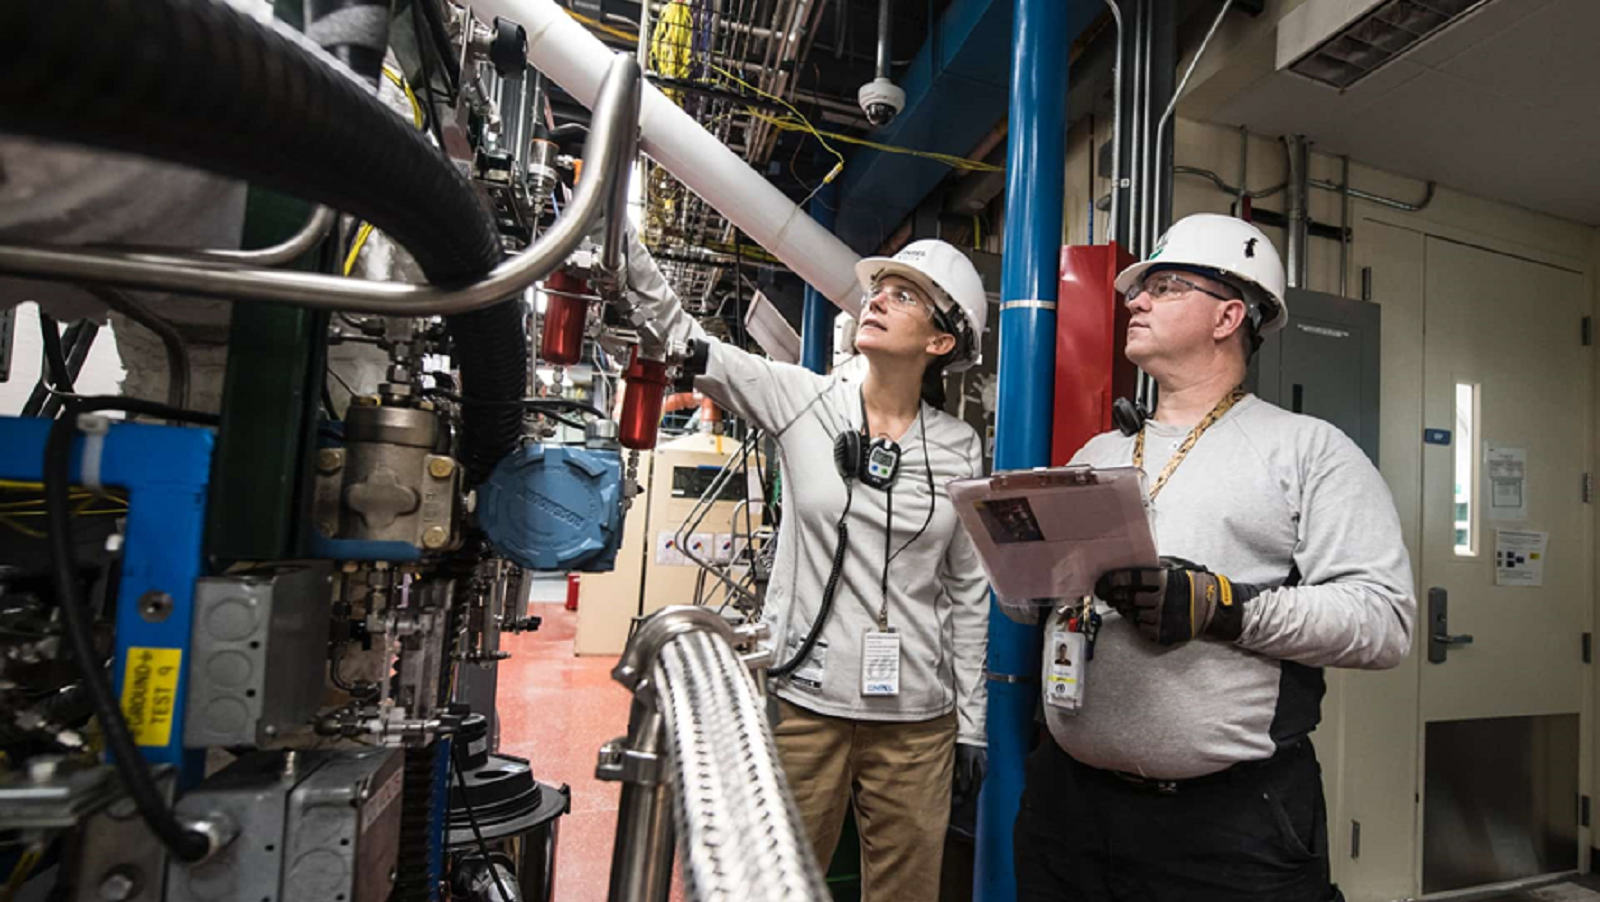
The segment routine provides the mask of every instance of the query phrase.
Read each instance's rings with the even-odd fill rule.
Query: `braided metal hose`
[[[830,898],[767,729],[764,708],[748,669],[724,636],[697,630],[672,637],[660,650],[653,678],[666,725],[682,873],[690,902],[824,902]]]

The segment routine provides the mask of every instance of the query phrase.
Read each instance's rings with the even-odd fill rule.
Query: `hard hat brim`
[[[1137,262],[1124,269],[1114,280],[1114,289],[1125,298],[1133,287],[1141,283],[1146,274],[1153,269],[1180,269],[1204,272],[1218,270],[1215,266],[1172,259],[1158,259]],[[1282,329],[1287,322],[1286,307],[1280,300],[1273,298],[1270,290],[1255,281],[1233,272],[1226,272],[1226,276],[1243,286],[1247,285],[1253,288],[1272,304],[1273,314],[1270,319],[1265,319],[1257,329],[1259,334],[1265,335]]]

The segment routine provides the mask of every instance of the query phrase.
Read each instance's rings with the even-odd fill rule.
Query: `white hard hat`
[[[1282,329],[1289,317],[1285,300],[1286,280],[1285,271],[1277,250],[1262,232],[1250,223],[1230,216],[1217,214],[1194,214],[1177,221],[1161,236],[1149,258],[1122,271],[1115,282],[1116,289],[1124,295],[1142,282],[1147,273],[1159,269],[1182,269],[1195,270],[1237,287],[1259,320],[1255,326],[1261,336]]]
[[[946,372],[961,372],[981,362],[982,338],[987,322],[988,300],[979,273],[969,258],[951,244],[938,239],[925,239],[910,243],[892,257],[869,257],[861,259],[855,266],[856,276],[864,292],[871,293],[874,285],[888,275],[899,275],[918,285],[939,305],[939,312],[954,326],[958,344],[956,355],[945,367]]]

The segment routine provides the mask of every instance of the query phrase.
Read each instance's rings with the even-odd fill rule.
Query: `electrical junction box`
[[[325,680],[332,570],[329,562],[309,562],[273,566],[196,581],[187,684],[184,744],[190,748],[263,744],[308,725],[320,708]]]
[[[1330,294],[1290,288],[1285,296],[1290,316],[1286,328],[1266,337],[1252,364],[1246,386],[1264,400],[1291,411],[1321,418],[1343,430],[1377,466],[1379,450],[1381,309],[1377,304]]]
[[[282,900],[342,899],[351,902],[385,902],[392,892],[400,842],[403,772],[403,753],[395,749],[343,752],[329,758],[296,786],[288,798]]]
[[[623,479],[621,451],[573,446],[530,444],[502,460],[478,491],[478,521],[498,552],[520,566],[537,571],[607,572],[613,569],[622,533],[621,499]]]
[[[179,800],[175,810],[182,817],[225,816],[239,828],[235,838],[208,860],[192,865],[173,859],[168,864],[167,899],[171,902],[244,902],[306,900],[344,900],[348,902],[384,902],[392,891],[398,854],[403,777],[403,754],[399,749],[375,749],[355,751],[259,751],[246,754],[206,780]]]

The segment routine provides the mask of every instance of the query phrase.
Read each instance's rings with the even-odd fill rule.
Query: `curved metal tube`
[[[1436,182],[1426,181],[1424,197],[1418,203],[1409,203],[1346,186],[1342,186],[1326,180],[1312,179],[1309,185],[1321,189],[1336,192],[1347,190],[1350,197],[1363,200],[1394,209],[1409,212],[1418,212],[1429,206],[1435,196]]]
[[[94,252],[129,253],[181,259],[215,268],[239,268],[253,266],[274,267],[290,262],[312,249],[328,232],[337,220],[338,214],[330,208],[317,205],[299,231],[280,243],[257,249],[208,249],[188,250],[158,246],[120,243],[87,245],[86,249]]]
[[[278,266],[292,261],[313,248],[332,228],[338,217],[335,211],[325,206],[317,206],[299,231],[278,244],[256,249],[214,249],[195,252],[195,256],[203,258],[218,258],[244,265],[267,266]]]
[[[612,676],[635,692],[627,738],[606,744],[596,776],[623,781],[609,902],[655,902],[666,897],[675,833],[687,898],[693,902],[735,899],[755,902],[823,902],[829,897],[776,753],[751,668],[765,666],[765,655],[739,652],[766,637],[760,625],[733,626],[704,607],[669,606],[641,623]]]
[[[444,286],[354,280],[313,273],[239,267],[224,259],[135,252],[69,250],[27,245],[0,245],[0,272],[52,281],[97,282],[127,287],[254,301],[280,302],[309,308],[409,316],[456,314],[490,306],[516,295],[555,269],[577,248],[612,196],[611,181],[627,178],[627,167],[636,155],[640,86],[639,66],[630,58],[618,55],[610,64],[599,94],[585,152],[595,176],[583,180],[571,206],[540,239],[517,256],[500,264],[484,279],[464,285]]]
[[[1213,37],[1232,6],[1234,0],[1225,0],[1183,76],[1174,90],[1171,98],[1158,123],[1154,152],[1159,155],[1164,144],[1165,130],[1188,83],[1199,62],[1206,52]],[[1153,247],[1164,227],[1157,229],[1157,220],[1162,214],[1162,206],[1166,199],[1162,195],[1163,179],[1155,178],[1150,185],[1153,202],[1149,206],[1148,228],[1149,246]]]

